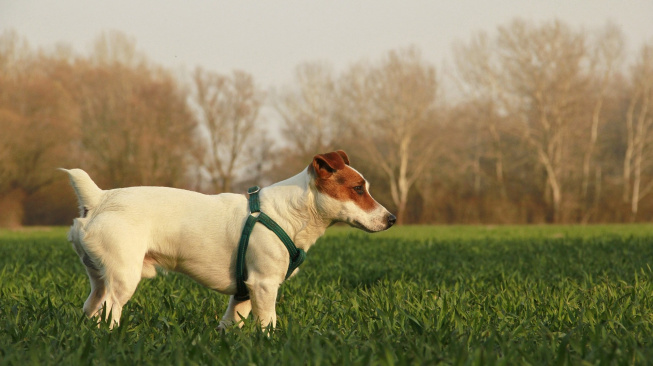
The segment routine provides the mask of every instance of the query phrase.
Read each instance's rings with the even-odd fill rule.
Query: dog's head
[[[308,170],[313,179],[314,187],[317,192],[316,197],[317,210],[321,216],[334,222],[344,222],[354,227],[370,232],[386,230],[396,222],[396,217],[372,198],[368,190],[370,185],[359,172],[349,166],[349,158],[343,150],[315,156]]]

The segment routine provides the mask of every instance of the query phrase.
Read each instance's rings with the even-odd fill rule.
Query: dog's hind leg
[[[120,325],[120,320],[122,309],[132,296],[137,288],[140,276],[136,279],[127,277],[117,278],[112,278],[106,297],[105,305],[106,311],[105,319],[107,322],[111,318],[110,328]]]
[[[91,287],[91,291],[87,299],[84,304],[83,309],[86,315],[90,318],[98,316],[104,302],[107,291],[104,280],[103,280],[99,271],[92,263],[87,264],[88,260],[83,260],[85,264]]]
[[[239,301],[235,301],[233,294],[230,298],[228,307],[219,324],[218,329],[224,331],[228,327],[236,323],[241,328],[243,324],[241,320],[247,317],[251,311],[251,300]]]
[[[101,264],[99,261],[92,259],[87,251],[83,239],[85,236],[83,225],[84,219],[75,219],[73,224],[69,232],[68,239],[72,244],[73,248],[76,252],[85,268],[90,281],[91,291],[87,299],[84,304],[83,309],[86,315],[90,318],[99,316],[107,293],[105,282],[102,277],[101,268]]]

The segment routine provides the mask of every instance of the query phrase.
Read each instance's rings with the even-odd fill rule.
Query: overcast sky
[[[251,73],[262,88],[290,83],[295,66],[306,61],[326,61],[339,70],[356,61],[378,59],[389,50],[415,45],[421,50],[425,58],[440,68],[451,55],[451,45],[456,41],[466,41],[478,30],[492,31],[516,17],[538,21],[559,18],[577,29],[596,29],[611,21],[621,27],[628,42],[628,50],[632,52],[644,42],[653,40],[653,0],[570,0],[424,1],[339,1],[289,1],[141,0],[0,0],[0,30],[14,29],[35,47],[52,47],[58,42],[70,44],[77,52],[87,52],[96,37],[104,30],[119,30],[136,40],[138,49],[143,52],[153,61],[175,69],[184,68],[189,70],[199,65],[210,70],[225,73],[237,68]]]

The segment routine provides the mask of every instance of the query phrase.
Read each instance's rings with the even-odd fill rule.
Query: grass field
[[[110,332],[105,325],[98,329],[80,310],[89,290],[88,280],[76,255],[65,239],[65,228],[13,232],[0,230],[0,365],[51,364],[157,364],[314,365],[471,364],[644,364],[653,360],[653,225],[616,226],[452,227],[402,227],[372,235],[341,227],[332,228],[309,253],[300,273],[281,287],[277,306],[278,328],[269,339],[250,321],[242,330],[219,334],[216,319],[226,308],[227,297],[207,290],[182,275],[171,274],[144,281],[123,311],[122,326]]]

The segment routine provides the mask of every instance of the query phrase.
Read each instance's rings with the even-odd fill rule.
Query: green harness
[[[290,261],[286,275],[286,279],[291,275],[294,270],[302,264],[306,257],[305,251],[296,247],[291,239],[280,226],[267,215],[260,211],[260,204],[258,194],[260,189],[257,185],[248,189],[250,214],[244,226],[239,243],[237,257],[236,269],[237,291],[233,298],[237,301],[244,301],[250,298],[245,282],[246,278],[245,267],[245,257],[250,235],[256,222],[260,222],[270,230],[276,234],[286,247],[289,253]],[[254,212],[259,212],[259,216],[252,216]]]

